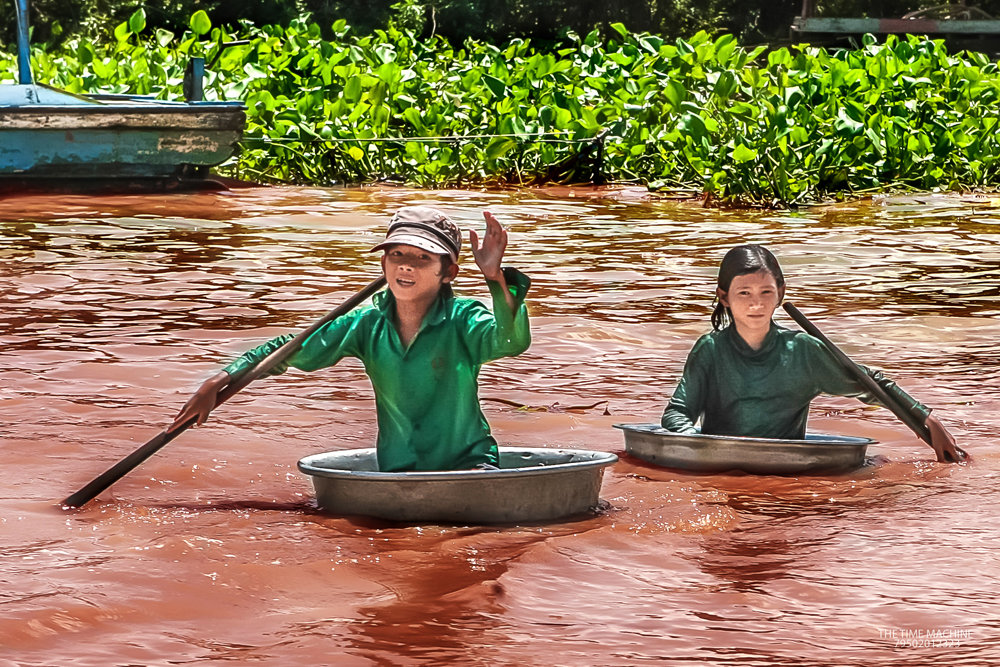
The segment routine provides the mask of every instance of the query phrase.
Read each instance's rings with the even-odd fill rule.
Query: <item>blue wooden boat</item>
[[[200,100],[200,85],[204,64],[199,58],[194,65],[194,93],[188,101],[163,101],[141,96],[97,94],[76,95],[34,82],[30,68],[28,41],[27,0],[16,0],[18,35],[18,84],[0,84],[0,190],[64,188],[73,184],[89,187],[99,182],[110,185],[168,187],[207,181],[210,168],[226,161],[236,152],[245,124],[245,107],[242,102],[213,102]]]

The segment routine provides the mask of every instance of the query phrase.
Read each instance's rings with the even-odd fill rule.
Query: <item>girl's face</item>
[[[382,259],[382,265],[389,289],[398,301],[429,301],[436,297],[442,285],[453,280],[458,269],[457,265],[450,264],[447,271],[443,271],[441,256],[416,247],[397,243],[386,250]]]
[[[718,299],[725,306],[729,308],[738,333],[745,339],[766,334],[770,327],[771,319],[784,294],[783,288],[779,288],[773,275],[769,271],[762,270],[755,273],[737,276],[732,280],[728,291],[717,290]]]

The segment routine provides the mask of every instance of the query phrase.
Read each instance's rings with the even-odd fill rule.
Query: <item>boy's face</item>
[[[457,274],[459,266],[450,262],[446,270],[442,268],[442,256],[410,245],[396,244],[387,248],[382,258],[382,267],[389,288],[398,301],[421,300],[429,300],[436,297],[442,285],[451,282]]]

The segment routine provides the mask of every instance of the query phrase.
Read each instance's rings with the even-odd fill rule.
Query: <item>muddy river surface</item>
[[[1000,508],[1000,373],[1000,207],[997,198],[935,195],[898,197],[785,212],[712,211],[630,190],[497,192],[263,188],[220,193],[114,197],[23,197],[0,202],[0,665],[653,665],[1000,665]],[[485,366],[480,380],[483,405],[500,445],[598,449],[622,456],[604,475],[601,510],[575,520],[524,526],[407,525],[324,515],[316,510],[310,480],[295,469],[298,458],[326,450],[370,446],[375,435],[373,394],[359,363],[258,381],[80,510],[62,509],[58,502],[158,433],[201,381],[244,350],[274,335],[303,328],[378,276],[377,256],[369,253],[394,209],[411,202],[439,206],[465,226],[482,230],[482,210],[492,210],[512,232],[507,261],[534,278],[529,300],[534,341],[527,354]],[[875,438],[865,466],[849,474],[793,477],[690,473],[653,467],[626,455],[616,423],[657,421],[696,337],[708,330],[716,267],[725,249],[743,242],[765,242],[783,262],[790,299],[855,360],[880,367],[938,414],[974,459],[970,465],[937,465],[932,451],[885,410],[826,396],[813,402],[810,430]],[[456,291],[488,301],[488,294],[467,249]]]

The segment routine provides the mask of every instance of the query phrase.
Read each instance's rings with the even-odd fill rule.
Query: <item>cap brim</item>
[[[393,245],[409,245],[440,255],[446,255],[457,261],[457,257],[448,249],[441,244],[425,237],[403,233],[396,233],[371,249],[371,251],[376,251],[381,250]]]

